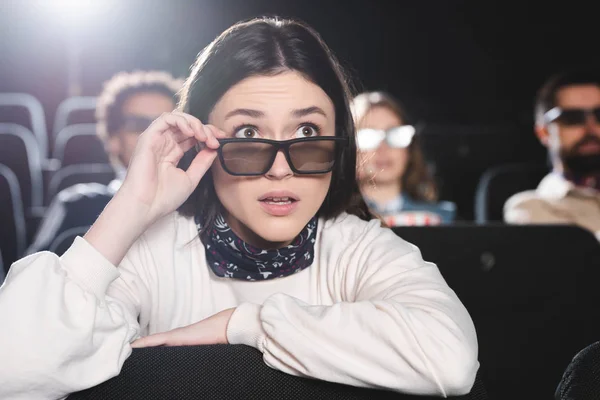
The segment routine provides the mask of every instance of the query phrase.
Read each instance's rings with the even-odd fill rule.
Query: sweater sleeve
[[[251,345],[262,351],[265,362],[271,367],[291,374],[358,386],[395,390],[407,393],[449,396],[468,393],[473,385],[478,367],[476,334],[471,318],[453,291],[449,288],[435,265],[423,261],[417,248],[408,244],[387,229],[372,226],[352,245],[347,247],[338,258],[338,266],[328,277],[328,284],[341,294],[342,300],[330,306],[310,305],[284,294],[273,295],[261,305],[244,303],[234,312],[228,327],[229,342]]]
[[[131,352],[130,342],[138,336],[140,328],[137,318],[140,312],[140,299],[147,294],[145,286],[132,270],[132,263],[126,258],[120,268],[116,268],[82,238],[77,238],[69,250],[60,258],[49,252],[36,253],[20,260],[13,264],[0,291],[0,399],[61,399],[70,393],[94,386],[118,374],[124,362]]]

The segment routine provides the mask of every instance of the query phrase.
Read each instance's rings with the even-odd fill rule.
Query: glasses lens
[[[393,148],[405,148],[409,146],[414,136],[415,132],[415,128],[410,125],[403,125],[390,129],[387,133],[386,139],[389,146]]]
[[[578,109],[564,109],[561,113],[556,120],[561,124],[568,126],[581,125],[585,123],[586,116],[584,110]]]
[[[385,137],[385,132],[380,130],[370,129],[362,129],[357,132],[357,146],[359,150],[368,151],[377,149]]]
[[[291,144],[289,148],[289,155],[294,168],[301,172],[328,172],[333,167],[336,153],[336,141],[323,138],[318,140],[299,142]]]
[[[268,143],[252,142],[245,143],[235,142],[222,144],[221,150],[225,169],[235,174],[255,174],[259,175],[265,173],[269,167],[274,151],[274,147]]]

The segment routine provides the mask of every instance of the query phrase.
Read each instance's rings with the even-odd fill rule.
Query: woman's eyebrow
[[[312,114],[320,114],[324,116],[325,117],[327,117],[326,113],[320,108],[316,106],[306,107],[308,108],[297,109],[292,111],[292,115],[297,118],[303,117]]]
[[[226,120],[234,116],[239,115],[246,116],[254,118],[261,118],[265,115],[262,111],[250,109],[236,109],[226,114],[225,119]]]
[[[230,111],[230,112],[226,114],[225,119],[226,120],[234,116],[240,115],[255,118],[263,118],[266,114],[263,112],[258,110],[241,108]],[[325,117],[327,116],[325,112],[322,108],[316,106],[313,106],[300,109],[296,109],[292,111],[292,115],[297,118],[303,117],[312,114],[320,114]]]

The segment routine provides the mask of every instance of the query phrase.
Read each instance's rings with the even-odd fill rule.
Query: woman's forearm
[[[123,192],[119,191],[106,207],[84,237],[95,249],[114,265],[118,266],[130,248],[137,239],[145,230],[150,223],[147,216],[147,210],[137,202],[132,200]]]

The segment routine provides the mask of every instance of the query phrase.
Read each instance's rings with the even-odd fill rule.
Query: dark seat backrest
[[[109,163],[102,141],[96,135],[96,124],[76,124],[67,126],[59,132],[57,136],[53,153],[53,158],[60,162],[62,167],[69,165],[79,164],[102,163]]]
[[[474,321],[479,341],[479,359],[482,365],[482,377],[491,398],[508,399],[534,399],[551,398],[562,373],[574,354],[579,350],[600,337],[600,320],[597,310],[600,303],[600,291],[596,289],[600,278],[600,245],[591,233],[575,226],[458,226],[393,228],[396,234],[419,247],[425,260],[435,262],[448,283],[468,309]]]
[[[38,99],[26,93],[0,93],[0,122],[7,123],[14,123],[20,125],[34,133],[36,139],[39,159],[46,160],[48,156],[48,135],[43,107]]]
[[[31,121],[30,115],[27,109],[23,107],[16,105],[9,105],[1,106],[0,104],[0,123],[12,123],[20,125],[24,127],[33,132],[33,127]]]
[[[70,97],[62,101],[57,108],[52,134],[52,142],[55,143],[58,133],[66,127],[75,124],[91,124],[96,122],[95,113],[97,98],[88,96],[76,96],[74,97]]]
[[[540,164],[524,163],[514,163],[491,168],[484,173],[479,181],[476,191],[475,204],[475,218],[476,222],[482,224],[490,222],[498,222],[503,221],[503,210],[505,202],[513,195],[528,190],[535,189],[544,176],[549,172],[548,167]]]
[[[576,354],[571,362],[566,369],[561,380],[558,385],[555,395],[555,400],[597,400],[600,395],[600,342],[596,342],[591,344]]]
[[[106,185],[110,183],[115,177],[115,172],[111,165],[107,164],[75,164],[64,167],[55,173],[49,183],[47,197],[50,201],[57,193],[64,189],[80,183],[90,183],[94,182]]]
[[[26,228],[25,219],[21,197],[21,192],[17,178],[13,171],[4,165],[0,164],[0,252],[2,256],[2,262],[5,273],[12,263],[22,256],[25,250],[26,244]]]
[[[0,163],[4,164],[14,172],[19,182],[21,190],[21,195],[26,211],[33,207],[41,207],[43,204],[43,184],[41,160],[39,154],[38,145],[32,133],[28,130],[20,125],[7,123],[0,123]]]
[[[329,382],[292,376],[268,367],[263,360],[262,355],[258,350],[244,345],[209,345],[211,346],[163,347],[134,349],[118,376],[93,388],[68,396],[69,400],[119,399],[124,400],[193,399],[259,399],[263,400],[296,399],[326,400],[348,399],[434,400],[429,396],[415,396],[386,391],[353,387]],[[449,398],[465,400],[481,400],[488,398],[479,378],[469,395]]]

